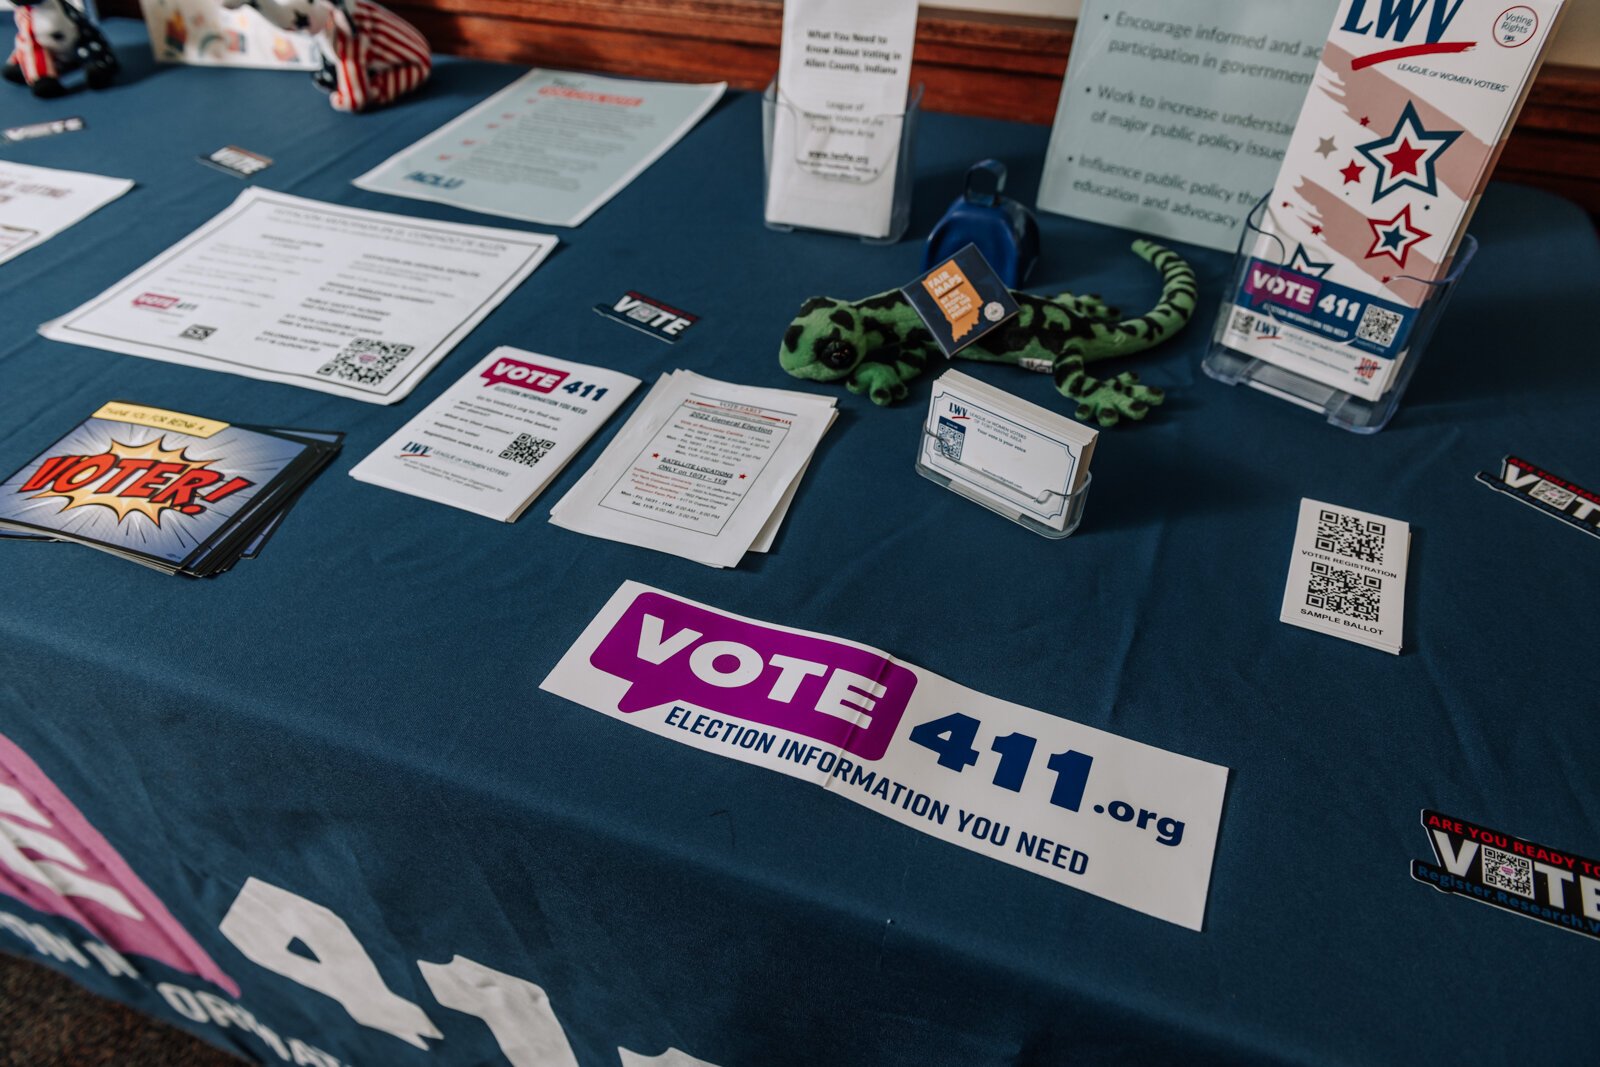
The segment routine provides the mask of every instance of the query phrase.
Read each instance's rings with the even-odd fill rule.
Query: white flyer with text
[[[435,221],[352,208],[251,188],[215,217],[89,302],[39,328],[53,340],[304,387],[373,403],[390,404],[401,399],[545,259],[558,243],[551,235]]]
[[[355,479],[432,500],[506,522],[514,521],[640,384],[637,378],[614,371],[502,346],[492,352],[349,472]]]

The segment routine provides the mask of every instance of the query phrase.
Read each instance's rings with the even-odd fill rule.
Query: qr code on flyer
[[[1507,891],[1529,898],[1533,898],[1533,871],[1531,862],[1527,857],[1518,856],[1487,846],[1483,846],[1482,865],[1482,880],[1485,887]]]
[[[1230,326],[1230,332],[1248,337],[1254,333],[1256,321],[1256,316],[1240,310],[1235,310],[1232,315]]]
[[[350,341],[344,349],[316,371],[319,376],[329,377],[366,386],[378,386],[413,353],[415,346],[364,338],[357,338]]]
[[[1320,509],[1314,543],[1318,549],[1375,564],[1382,564],[1386,539],[1386,524],[1326,509]]]
[[[520,434],[499,454],[499,458],[511,461],[527,467],[534,467],[555,445],[555,441],[537,438],[529,434]]]
[[[1378,577],[1358,574],[1354,571],[1335,568],[1323,563],[1315,563],[1311,563],[1311,573],[1306,596],[1306,604],[1310,607],[1327,611],[1360,621],[1375,622],[1379,620],[1382,584]]]
[[[1363,313],[1357,331],[1356,338],[1387,348],[1392,345],[1404,320],[1402,314],[1369,304]]]

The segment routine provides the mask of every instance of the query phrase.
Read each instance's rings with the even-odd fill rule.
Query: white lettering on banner
[[[457,955],[447,965],[419,961],[418,967],[437,1001],[443,1006],[480,1018],[488,1027],[506,1059],[515,1067],[577,1067],[576,1057],[544,990],[540,986]]]
[[[155,984],[155,990],[177,1014],[195,1023],[223,1028],[235,1027],[253,1034],[264,1043],[282,1060],[309,1067],[344,1067],[337,1058],[292,1037],[287,1042],[238,1003],[205,991],[194,990],[169,982]],[[139,979],[138,972],[111,946],[95,940],[82,941],[82,952],[66,938],[36,923],[0,910],[0,926],[26,941],[42,955],[83,968],[90,968],[89,957],[93,957],[110,977]]]
[[[657,1056],[647,1057],[619,1047],[618,1052],[622,1067],[716,1067],[714,1065],[672,1048]]]
[[[394,993],[384,982],[371,959],[344,921],[330,910],[254,877],[248,879],[218,928],[244,956],[263,967],[335,999],[356,1022],[390,1034],[418,1048],[427,1049],[425,1038],[443,1038],[420,1007]],[[317,958],[309,959],[292,951],[290,945],[298,938]]]
[[[65,842],[38,829],[15,822],[8,818],[0,818],[0,863],[16,874],[62,895],[92,900],[117,913],[138,921],[145,918],[119,889],[83,875],[86,864]],[[47,829],[51,822],[35,809],[19,791],[8,785],[0,784],[0,813],[25,819]],[[22,854],[23,847],[48,858],[35,861]]]
[[[420,1037],[443,1038],[419,1007],[393,993],[383,981],[369,955],[346,923],[328,908],[254,877],[248,879],[221,924],[221,931],[249,959],[338,1002],[356,1022],[426,1048]],[[418,969],[439,1004],[483,1020],[512,1067],[578,1067],[566,1032],[541,986],[457,955],[446,965],[419,960]],[[649,1059],[618,1046],[618,1055],[625,1067],[716,1067],[674,1049]],[[178,998],[200,1013],[197,1022],[210,1018],[201,995],[182,990]],[[298,938],[319,958],[314,962],[289,951],[287,946]],[[175,1011],[188,1012],[169,996]],[[328,1067],[340,1067],[330,1056]]]

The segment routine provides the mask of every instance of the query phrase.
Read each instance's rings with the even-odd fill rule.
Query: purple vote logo
[[[590,655],[591,666],[630,683],[618,706],[624,714],[681,702],[710,712],[803,735],[868,761],[882,758],[918,681],[911,670],[875,653],[818,635],[798,634],[730,617],[653,591],[638,595]]]
[[[1248,295],[1265,298],[1293,308],[1310,312],[1314,307],[1321,286],[1315,278],[1286,268],[1277,268],[1257,262],[1251,265],[1246,279],[1245,290]]]

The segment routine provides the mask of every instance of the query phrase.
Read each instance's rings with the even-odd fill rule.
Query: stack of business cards
[[[501,345],[353,468],[350,476],[362,481],[432,500],[504,522],[514,522],[639,385],[639,378]]]
[[[1398,654],[1401,649],[1410,530],[1406,522],[1303,498],[1280,618],[1284,622]]]
[[[1078,509],[1072,508],[1072,496],[1087,482],[1098,431],[1057,412],[1023,400],[956,370],[947,371],[934,383],[918,463],[919,471],[990,509],[1024,524],[1061,532]]]
[[[238,560],[255,556],[310,480],[339,451],[342,433],[241,426],[150,407],[114,402],[103,407],[0,484],[0,534],[79,543],[167,572],[203,578],[226,570]]]
[[[832,397],[786,390],[739,386],[680,370],[661,377],[637,410],[586,474],[552,509],[550,522],[574,531],[679,555],[710,566],[736,567],[747,551],[764,552],[770,548],[816,446],[837,415]]]

